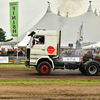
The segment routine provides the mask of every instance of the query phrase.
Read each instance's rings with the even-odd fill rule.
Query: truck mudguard
[[[49,56],[42,56],[38,58],[36,64],[37,66],[38,61],[45,58],[46,59],[48,59],[52,64],[52,68],[54,68],[54,64],[52,60]]]

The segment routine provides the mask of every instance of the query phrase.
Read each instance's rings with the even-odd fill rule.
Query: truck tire
[[[38,70],[37,66],[36,65],[35,68],[37,72]]]
[[[82,74],[86,75],[86,73],[85,69],[81,68],[79,68],[79,70]]]
[[[50,63],[49,63],[45,61],[43,62],[41,62],[38,66],[38,70],[39,74],[43,75],[47,75],[50,74],[51,71],[51,67]]]
[[[99,71],[99,65],[98,65],[94,63],[91,63],[87,65],[86,68],[86,74],[90,76],[94,76],[98,75]]]

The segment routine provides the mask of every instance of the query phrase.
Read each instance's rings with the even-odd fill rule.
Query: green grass
[[[0,63],[0,65],[26,65],[23,63],[18,64],[8,63]]]
[[[25,68],[27,67],[23,64],[0,64],[0,68]]]
[[[100,80],[0,80],[0,83],[100,83]]]
[[[13,68],[11,69],[20,68],[28,68],[24,65],[26,64],[0,64],[0,69],[3,69],[1,68],[5,69],[8,68],[6,69]],[[32,68],[34,68],[34,66],[29,66]]]

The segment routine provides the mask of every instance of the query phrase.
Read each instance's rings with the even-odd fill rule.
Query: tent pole
[[[17,35],[17,60],[18,58],[18,33]],[[19,9],[18,11],[18,23],[19,21]],[[18,3],[18,10],[19,8],[19,1]],[[19,30],[19,26],[18,24],[18,28]]]
[[[17,38],[17,60],[18,58],[18,36]]]

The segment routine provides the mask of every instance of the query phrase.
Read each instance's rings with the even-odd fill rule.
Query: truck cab
[[[35,66],[36,70],[38,70],[38,69],[37,67],[40,62],[46,61],[50,62],[51,65],[54,66],[53,64],[53,60],[52,62],[51,57],[53,57],[57,55],[57,35],[56,31],[50,31],[42,30],[38,30],[34,32],[32,32],[28,35],[31,36],[30,40],[27,46],[27,57],[26,66],[30,67],[31,66]]]

